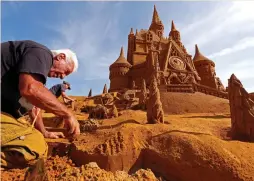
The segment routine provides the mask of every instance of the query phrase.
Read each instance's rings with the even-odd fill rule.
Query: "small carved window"
[[[171,56],[179,56],[177,51],[174,49],[173,49],[171,53]]]
[[[148,42],[152,41],[153,38],[151,33],[149,33],[151,32],[147,33],[146,38]]]
[[[160,37],[162,36],[162,32],[160,30],[158,33],[159,38]]]

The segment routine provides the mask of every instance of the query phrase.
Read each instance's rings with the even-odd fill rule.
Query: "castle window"
[[[160,30],[158,33],[159,38],[160,37],[162,36],[162,32]]]
[[[150,32],[146,34],[146,39],[148,42],[152,41],[153,38],[151,33]]]

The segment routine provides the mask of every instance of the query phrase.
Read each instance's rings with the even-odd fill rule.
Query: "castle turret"
[[[132,66],[126,59],[124,56],[123,46],[121,49],[120,54],[117,60],[111,65],[110,66],[109,71],[110,69],[110,77],[109,75],[110,83],[110,87],[109,92],[112,91],[118,90],[126,88],[128,88],[129,82],[129,80],[127,74]]]
[[[180,33],[175,27],[173,20],[172,21],[171,26],[171,30],[169,34],[169,38],[171,38],[181,47],[183,47],[181,41]]]
[[[164,30],[164,25],[163,25],[161,20],[160,19],[160,18],[156,9],[156,7],[154,4],[154,10],[152,20],[152,22],[149,28],[149,30],[154,32],[156,34],[161,38],[163,36]]]
[[[216,88],[218,87],[216,82],[215,63],[211,60],[206,57],[202,54],[200,52],[197,45],[195,45],[195,55],[193,59],[194,65],[198,73],[201,78],[201,80],[200,84],[208,86],[214,88],[218,89]]]
[[[132,58],[133,53],[135,50],[135,36],[133,30],[133,28],[131,28],[131,30],[128,36],[128,46],[127,57],[127,61],[131,64],[133,64],[133,56]]]

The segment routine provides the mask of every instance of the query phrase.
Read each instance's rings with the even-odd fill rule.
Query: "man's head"
[[[66,89],[67,89],[71,90],[70,83],[69,83],[65,81],[63,81],[64,86],[65,84]]]
[[[51,68],[49,74],[48,72],[48,77],[52,77],[59,78],[63,79],[66,75],[67,76],[71,73],[76,71],[78,67],[78,62],[77,57],[75,53],[68,49],[63,49],[59,50],[51,50],[52,53],[54,58],[53,59],[53,64]]]

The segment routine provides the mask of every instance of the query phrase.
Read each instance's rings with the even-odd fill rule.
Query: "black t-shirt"
[[[25,73],[36,74],[41,76],[41,81],[44,85],[46,82],[47,76],[53,64],[53,56],[50,50],[46,47],[38,43],[28,40],[23,41],[10,41],[1,43],[1,99],[2,103],[1,107],[1,111],[11,114],[15,117],[20,117],[16,115],[16,111],[21,105],[17,102],[20,98],[20,94],[18,86],[19,86],[19,73]]]
[[[63,91],[64,93],[66,89],[64,84],[58,84],[56,85],[55,85],[49,89],[52,93],[53,94],[58,98],[61,94]]]

